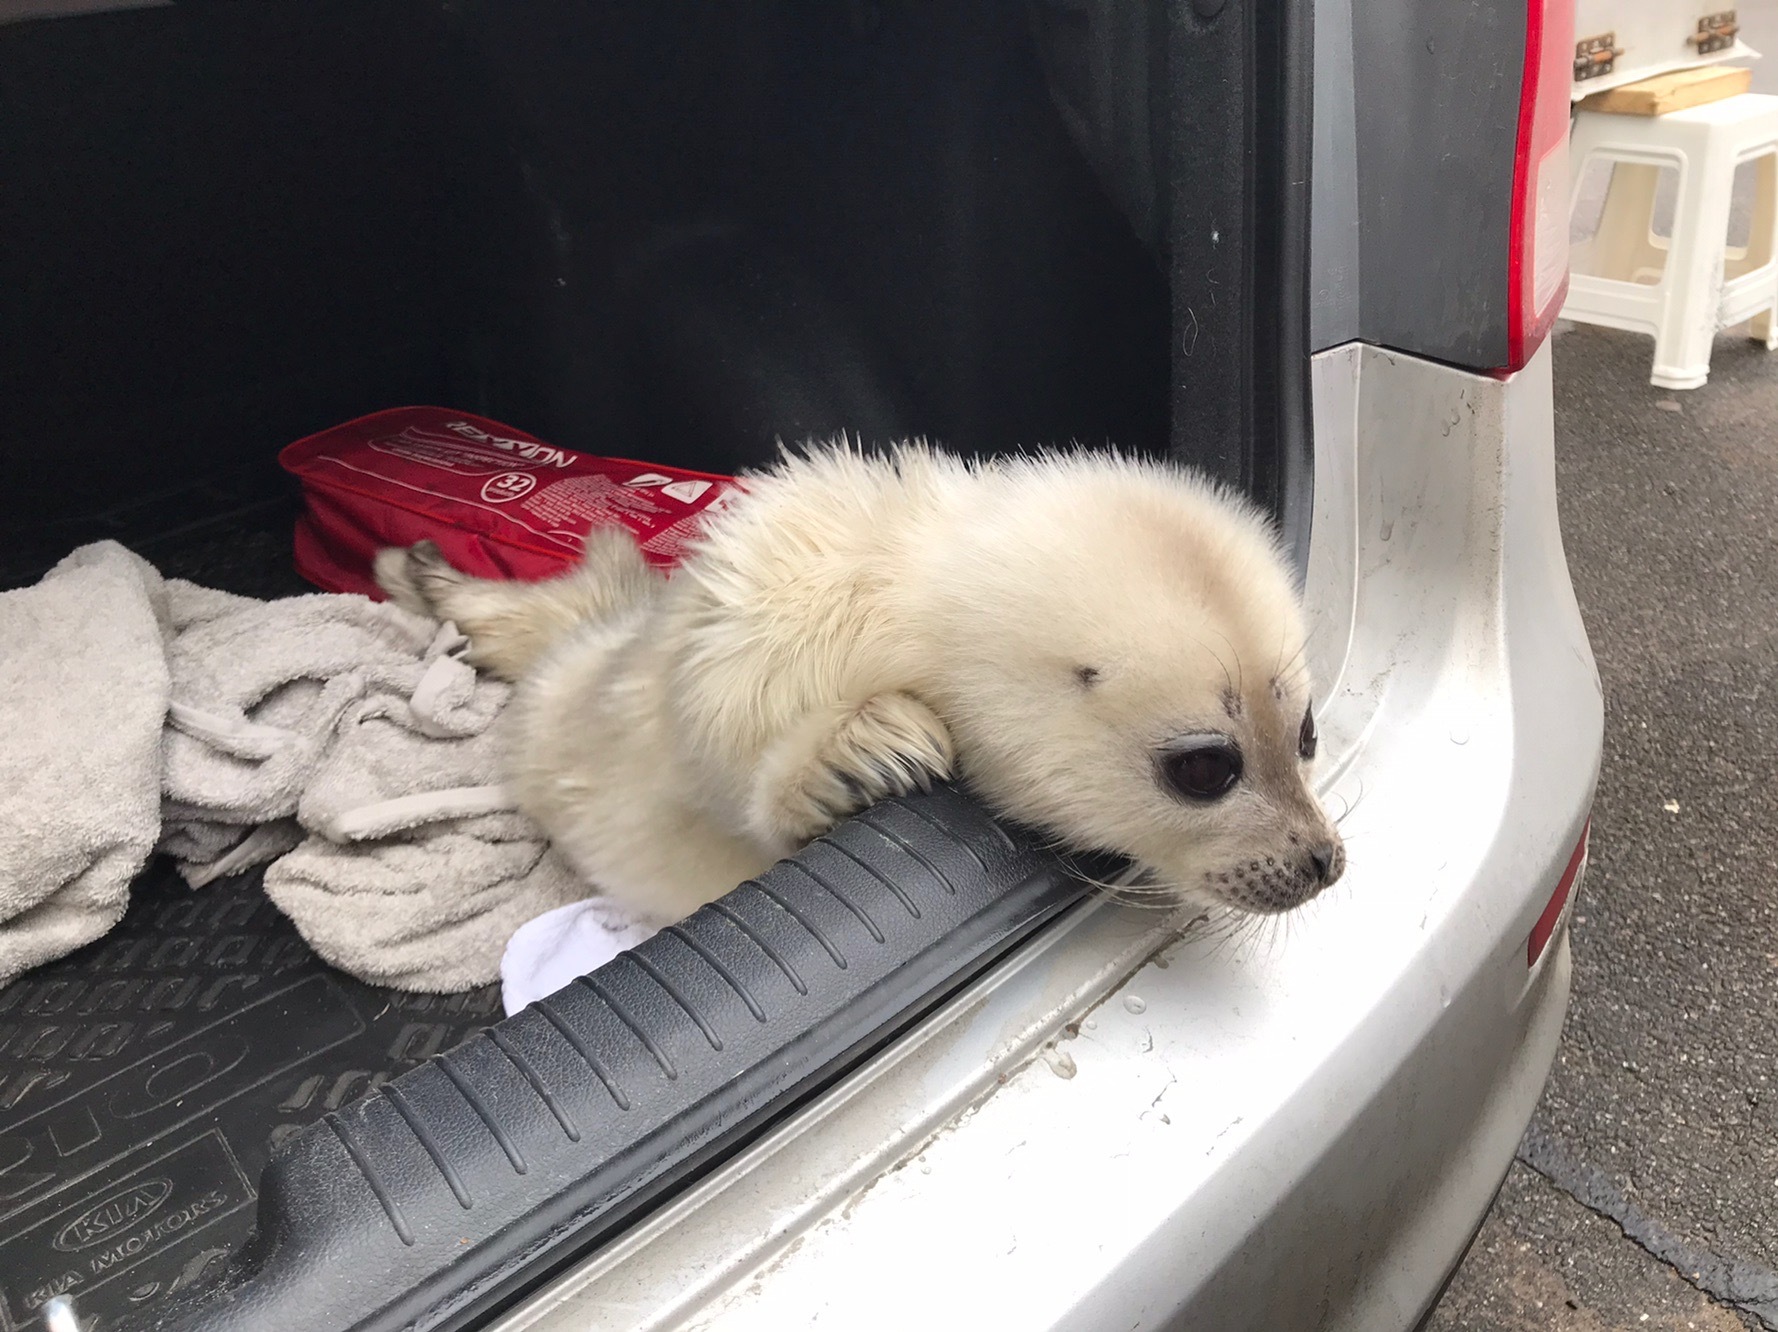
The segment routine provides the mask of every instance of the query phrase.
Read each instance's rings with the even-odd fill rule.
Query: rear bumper
[[[1321,902],[1249,939],[1224,940],[1183,922],[1095,902],[1075,911],[880,1057],[686,1195],[506,1317],[499,1327],[1006,1327],[1412,1328],[1486,1210],[1541,1089],[1559,1038],[1570,970],[1563,922],[1533,967],[1526,946],[1583,830],[1600,756],[1601,699],[1556,529],[1548,350],[1504,383],[1354,345],[1315,358],[1317,507],[1309,573],[1327,794],[1349,840],[1350,871]]]

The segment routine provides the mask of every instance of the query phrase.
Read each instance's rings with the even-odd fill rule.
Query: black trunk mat
[[[483,1028],[501,1015],[498,986],[450,996],[413,995],[364,985],[321,962],[262,893],[258,872],[190,890],[168,864],[156,864],[137,881],[127,916],[109,936],[0,990],[0,1320],[8,1329],[28,1325],[47,1298],[64,1291],[76,1299],[85,1329],[102,1329],[116,1314],[165,1298],[242,1243],[253,1224],[256,1185],[271,1149],[291,1132]]]
[[[96,943],[0,988],[0,1329],[40,1326],[41,1305],[58,1292],[74,1297],[86,1332],[100,1332],[120,1314],[164,1299],[241,1245],[254,1223],[257,1184],[272,1147],[297,1129],[480,1030],[501,1016],[498,986],[452,996],[415,995],[364,985],[321,962],[264,896],[257,871],[191,891],[167,864],[155,863],[137,880],[124,922]],[[258,479],[211,478],[183,490],[42,531],[8,531],[0,582],[24,584],[81,542],[112,536],[142,553],[167,574],[249,595],[274,596],[312,590],[290,570],[291,501]]]

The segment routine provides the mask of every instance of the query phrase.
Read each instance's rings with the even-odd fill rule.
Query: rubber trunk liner
[[[1032,839],[1005,830],[959,791],[945,789],[880,803],[729,894],[523,1011],[288,1137],[261,1178],[255,1236],[217,1276],[125,1320],[125,1328],[204,1332],[263,1327],[286,1332],[438,1332],[475,1327],[614,1235],[859,1061],[1084,894],[1083,878]]]
[[[257,872],[190,891],[169,865],[155,865],[137,881],[127,916],[111,935],[0,990],[0,1320],[8,1330],[33,1323],[44,1300],[64,1291],[76,1300],[84,1329],[104,1329],[126,1311],[153,1306],[241,1246],[253,1226],[259,1178],[272,1149],[298,1129],[478,1031],[501,1014],[497,986],[448,997],[405,994],[364,985],[320,962],[262,893]]]
[[[502,1013],[497,986],[453,996],[419,996],[362,984],[320,961],[263,894],[257,872],[190,891],[168,865],[155,863],[134,884],[130,909],[115,931],[91,945],[0,988],[0,1329],[38,1324],[42,1302],[60,1292],[76,1299],[84,1328],[103,1330],[127,1310],[151,1309],[243,1244],[253,1225],[258,1182],[271,1150],[298,1129],[485,1027]],[[7,530],[1,543],[0,584],[30,583],[77,544],[104,538],[120,539],[170,575],[262,598],[312,591],[289,566],[293,501],[261,478],[220,477],[36,531]]]

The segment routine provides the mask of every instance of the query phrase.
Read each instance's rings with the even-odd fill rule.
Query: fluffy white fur
[[[746,495],[709,521],[704,538],[670,580],[649,569],[625,533],[596,530],[576,571],[542,584],[484,582],[457,573],[427,544],[378,556],[379,581],[398,603],[457,621],[481,665],[517,681],[510,778],[521,803],[593,885],[662,920],[679,919],[874,800],[956,774],[994,808],[1076,847],[1117,850],[1147,866],[1154,883],[1258,912],[1288,909],[1337,878],[1344,860],[1338,836],[1308,787],[1298,741],[1309,696],[1299,599],[1267,525],[1244,503],[1177,469],[1088,452],[972,464],[913,444],[882,458],[830,447],[746,479]],[[1216,801],[1185,799],[1161,779],[1161,757],[1184,736],[1227,736],[1245,759],[1241,781]]]

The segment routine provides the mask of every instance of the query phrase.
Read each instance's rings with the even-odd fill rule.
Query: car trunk
[[[778,443],[848,432],[869,445],[920,434],[973,454],[1073,441],[1177,456],[1213,471],[1270,506],[1300,553],[1307,542],[1307,37],[1298,6],[894,3],[588,6],[559,1],[193,3],[0,25],[0,365],[11,506],[0,530],[0,586],[29,584],[77,544],[115,537],[175,576],[260,597],[304,591],[289,562],[296,498],[273,457],[290,440],[376,408],[427,401],[495,417],[564,447],[725,473],[769,461]],[[193,892],[158,863],[144,873],[115,932],[0,989],[0,1327],[32,1326],[52,1295],[71,1296],[87,1327],[164,1326],[468,1326],[595,1245],[871,1052],[1076,899],[1071,870],[949,791],[836,833],[848,860],[767,876],[649,962],[478,1037],[501,1013],[496,990],[426,997],[361,985],[317,960],[248,874]],[[685,970],[700,947],[725,957],[726,988]]]

